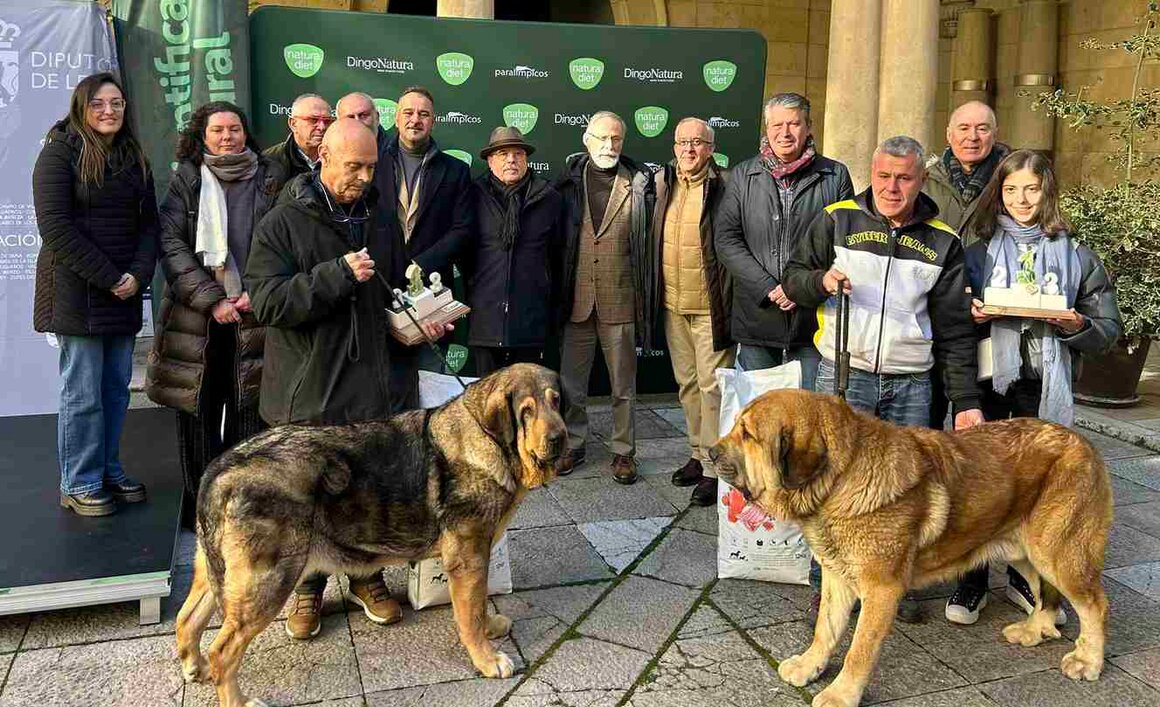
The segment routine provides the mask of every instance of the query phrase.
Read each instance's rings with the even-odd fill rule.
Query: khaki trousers
[[[721,395],[714,373],[715,369],[733,367],[735,346],[719,352],[714,350],[710,315],[688,315],[675,313],[666,309],[664,313],[664,327],[674,374],[678,387],[679,400],[685,413],[691,456],[702,462],[704,476],[715,477],[716,473],[707,457],[707,451],[719,438],[718,432]]]
[[[570,450],[584,447],[588,431],[586,403],[589,380],[598,340],[610,375],[613,421],[611,451],[616,454],[633,457],[635,451],[634,432],[634,409],[636,393],[636,370],[635,323],[609,324],[601,322],[595,310],[585,321],[566,323],[563,331],[561,361],[561,378],[565,403],[565,421],[568,429]]]

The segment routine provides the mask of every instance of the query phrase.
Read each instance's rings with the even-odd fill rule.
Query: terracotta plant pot
[[[1127,407],[1139,403],[1139,397],[1136,392],[1151,345],[1151,339],[1143,338],[1133,352],[1129,353],[1126,339],[1121,338],[1111,352],[1102,356],[1084,356],[1080,376],[1074,387],[1073,396],[1078,403],[1099,407]]]

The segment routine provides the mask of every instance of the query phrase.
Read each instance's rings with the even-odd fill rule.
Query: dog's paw
[[[1004,637],[1009,643],[1030,647],[1038,645],[1045,640],[1061,638],[1061,634],[1044,612],[1045,620],[1036,620],[1035,616],[1019,622],[1008,625],[1003,630]]]
[[[778,673],[782,680],[796,687],[802,687],[813,681],[823,672],[825,665],[808,661],[801,655],[795,655],[781,662],[778,668]]]
[[[206,683],[210,681],[209,666],[205,658],[199,655],[194,659],[182,665],[182,671],[183,679],[188,683]]]
[[[502,652],[496,652],[494,657],[486,660],[481,664],[477,664],[476,667],[483,676],[489,678],[507,678],[512,676],[515,672],[515,666],[511,658]]]
[[[500,614],[494,614],[488,616],[486,635],[488,639],[497,639],[507,635],[511,631],[512,621],[507,617]]]
[[[1073,680],[1096,681],[1102,672],[1103,660],[1098,661],[1080,656],[1078,648],[1064,656],[1061,662],[1061,670],[1064,675]]]
[[[256,698],[249,698],[245,703],[245,707],[270,707],[267,703],[260,699]]]
[[[813,698],[811,707],[857,707],[859,700],[850,701],[845,697],[837,693],[837,691],[827,688]]]

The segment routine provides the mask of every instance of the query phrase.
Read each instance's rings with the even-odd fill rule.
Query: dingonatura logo
[[[654,137],[660,134],[666,126],[669,114],[667,109],[655,106],[646,106],[636,110],[634,114],[634,122],[639,132],[645,137]]]
[[[383,56],[360,57],[356,56],[346,56],[346,64],[347,68],[356,68],[379,73],[402,74],[414,70],[414,63],[410,61]]]
[[[459,86],[468,80],[473,70],[474,60],[470,55],[458,52],[449,52],[439,55],[436,59],[436,68],[441,78],[450,85]]]
[[[464,162],[468,166],[470,167],[472,163],[472,156],[468,152],[457,149],[448,149],[443,151],[448,155]]]
[[[396,101],[390,99],[380,98],[374,98],[373,103],[379,114],[379,119],[381,127],[385,130],[389,130],[395,126],[395,122],[398,105]]]
[[[680,70],[672,70],[653,67],[644,69],[625,67],[623,73],[624,79],[632,79],[652,83],[674,83],[683,79],[683,72]]]
[[[736,77],[737,67],[734,63],[724,60],[716,60],[705,63],[703,67],[703,76],[707,85],[711,90],[719,92],[724,91],[730,87]]]
[[[307,43],[296,43],[284,46],[284,59],[290,71],[299,78],[309,78],[318,73],[322,66],[324,58],[324,52],[322,48]]]
[[[724,168],[728,168],[729,164],[729,157],[723,153],[713,152],[712,157],[715,162],[719,167]]]
[[[532,132],[536,125],[538,117],[538,107],[527,103],[516,103],[508,105],[503,108],[503,118],[505,125],[519,129],[522,134],[527,135]]]
[[[582,90],[591,90],[599,84],[604,74],[605,66],[604,62],[599,59],[587,57],[580,57],[569,61],[569,73],[574,84]]]
[[[574,115],[559,113],[555,113],[553,117],[553,123],[557,125],[564,125],[586,127],[590,119],[590,114],[582,114]]]
[[[468,124],[473,125],[482,124],[482,117],[458,111],[449,111],[442,114],[436,115],[436,123],[453,124],[461,125]]]
[[[527,79],[536,78],[548,78],[551,72],[524,65],[516,65],[511,68],[498,68],[494,70],[494,77],[502,77],[523,78]]]

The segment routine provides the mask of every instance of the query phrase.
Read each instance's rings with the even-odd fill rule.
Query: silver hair
[[[301,102],[310,99],[317,99],[321,100],[330,108],[329,104],[321,95],[314,93],[303,93],[296,97],[292,103],[291,110],[293,112],[297,105]]]
[[[587,126],[590,126],[599,120],[606,118],[612,118],[619,122],[623,136],[627,133],[627,125],[623,119],[619,115],[614,112],[605,110],[600,110],[590,116]],[[585,138],[590,134],[586,126],[584,134]]]
[[[691,116],[680,120],[675,127],[674,132],[674,141],[676,138],[676,133],[683,124],[691,122],[695,122],[699,124],[707,131],[710,142],[715,143],[715,131],[709,123],[702,119]]]
[[[948,119],[948,127],[953,127],[955,124],[955,118],[963,108],[970,106],[978,105],[983,107],[987,113],[989,124],[993,130],[997,129],[997,118],[993,108],[984,102],[980,101],[967,101],[954,109]]]
[[[811,108],[810,101],[804,96],[800,94],[791,92],[784,92],[773,95],[764,105],[762,115],[764,125],[769,110],[774,107],[781,107],[794,110],[801,112],[807,127],[811,125]]]
[[[921,144],[914,138],[904,135],[898,135],[885,140],[875,149],[875,154],[884,154],[896,157],[906,157],[912,155],[916,155],[916,163],[920,166],[925,165],[925,151]]]
[[[336,109],[339,102],[340,104],[344,99],[355,96],[363,98],[367,101],[374,107],[374,98],[368,94],[364,92],[359,91],[355,91],[342,96],[336,104]]]

